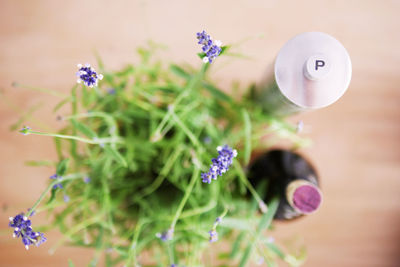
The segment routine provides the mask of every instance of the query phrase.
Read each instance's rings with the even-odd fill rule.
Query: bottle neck
[[[306,180],[301,179],[297,179],[289,183],[286,188],[286,197],[288,202],[293,209],[302,214],[309,214],[314,212],[320,207],[322,200],[322,193],[318,187],[314,184]]]

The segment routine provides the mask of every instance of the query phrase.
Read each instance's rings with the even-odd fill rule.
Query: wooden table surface
[[[91,257],[91,251],[63,247],[50,257],[47,251],[59,235],[56,231],[49,234],[51,240],[41,247],[25,251],[19,240],[13,240],[6,226],[7,218],[31,205],[38,197],[53,170],[49,168],[35,168],[24,165],[24,161],[34,159],[51,159],[55,157],[52,140],[36,136],[24,136],[8,129],[19,117],[18,113],[33,106],[42,105],[35,115],[42,123],[29,119],[29,125],[37,129],[48,127],[55,129],[60,126],[51,110],[59,98],[11,86],[12,82],[47,88],[66,93],[75,81],[76,63],[94,62],[94,49],[102,56],[108,68],[115,69],[127,63],[136,61],[135,48],[150,39],[167,45],[170,50],[162,52],[159,56],[180,63],[201,64],[196,55],[199,48],[195,40],[195,32],[204,29],[227,44],[243,42],[235,49],[251,57],[246,60],[222,60],[213,66],[214,77],[227,92],[233,79],[244,85],[252,81],[258,81],[270,66],[280,47],[294,35],[307,31],[321,31],[335,36],[348,49],[353,65],[353,75],[349,90],[337,103],[320,111],[297,115],[292,120],[304,120],[307,135],[314,140],[313,146],[302,151],[318,168],[322,182],[324,194],[323,206],[319,212],[290,224],[278,224],[273,235],[278,241],[299,235],[308,248],[308,260],[305,266],[400,266],[400,9],[400,1],[368,1],[364,0],[328,1],[272,1],[264,0],[210,1],[148,1],[8,1],[0,0],[0,86],[1,90],[0,119],[0,199],[1,211],[0,266],[67,266],[67,259],[72,258],[81,266]],[[34,220],[43,221],[47,218],[40,215]]]

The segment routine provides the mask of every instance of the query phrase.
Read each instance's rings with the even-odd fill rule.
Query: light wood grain
[[[91,256],[92,251],[63,247],[50,257],[46,252],[59,236],[56,231],[50,233],[50,241],[38,249],[24,250],[19,240],[12,240],[6,226],[7,217],[34,203],[53,171],[48,168],[34,168],[25,166],[24,161],[32,159],[50,159],[55,157],[52,140],[35,136],[25,136],[9,131],[9,126],[19,118],[12,106],[12,101],[21,111],[43,102],[43,107],[34,114],[46,125],[29,120],[30,126],[36,128],[56,128],[61,126],[51,111],[57,98],[27,90],[12,88],[11,83],[15,81],[26,84],[43,87],[66,93],[75,80],[76,63],[94,62],[94,48],[102,56],[108,68],[113,69],[136,60],[135,48],[150,39],[166,44],[170,49],[159,54],[162,58],[199,65],[194,33],[204,28],[227,44],[247,40],[236,49],[249,56],[251,60],[221,60],[214,65],[213,75],[227,92],[232,80],[239,80],[241,84],[259,80],[271,64],[279,49],[288,39],[299,33],[307,31],[323,31],[336,37],[348,50],[353,62],[353,77],[350,88],[343,98],[334,105],[320,111],[297,115],[292,120],[303,120],[314,145],[302,152],[317,166],[323,184],[324,200],[321,210],[316,214],[289,224],[278,224],[272,235],[279,241],[294,236],[303,236],[309,256],[306,266],[394,266],[400,266],[400,67],[400,2],[352,0],[340,1],[226,1],[146,1],[8,1],[0,0],[0,87],[2,91],[0,110],[0,204],[8,209],[1,212],[0,266],[67,266],[66,261],[70,257],[82,267]],[[37,216],[35,223],[46,220],[45,216]]]

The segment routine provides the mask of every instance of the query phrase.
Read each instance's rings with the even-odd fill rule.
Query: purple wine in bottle
[[[268,203],[273,197],[277,196],[280,200],[278,208],[274,218],[281,220],[289,220],[308,214],[315,212],[320,206],[322,201],[322,193],[319,188],[319,183],[317,173],[310,163],[298,154],[288,150],[272,150],[256,158],[251,165],[249,169],[249,181],[255,188],[265,192],[264,203]]]

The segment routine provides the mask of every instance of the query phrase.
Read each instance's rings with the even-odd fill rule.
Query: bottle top
[[[283,95],[297,106],[314,109],[327,106],[335,102],[344,94],[348,87],[351,79],[352,69],[350,58],[346,50],[340,42],[331,36],[327,34],[319,32],[308,32],[297,35],[286,43],[279,52],[275,62],[275,79],[278,86]]]
[[[295,180],[288,185],[286,189],[286,194],[288,202],[293,208],[300,213],[305,214],[309,214],[314,212],[320,207],[322,200],[322,194],[317,186],[305,180]]]

